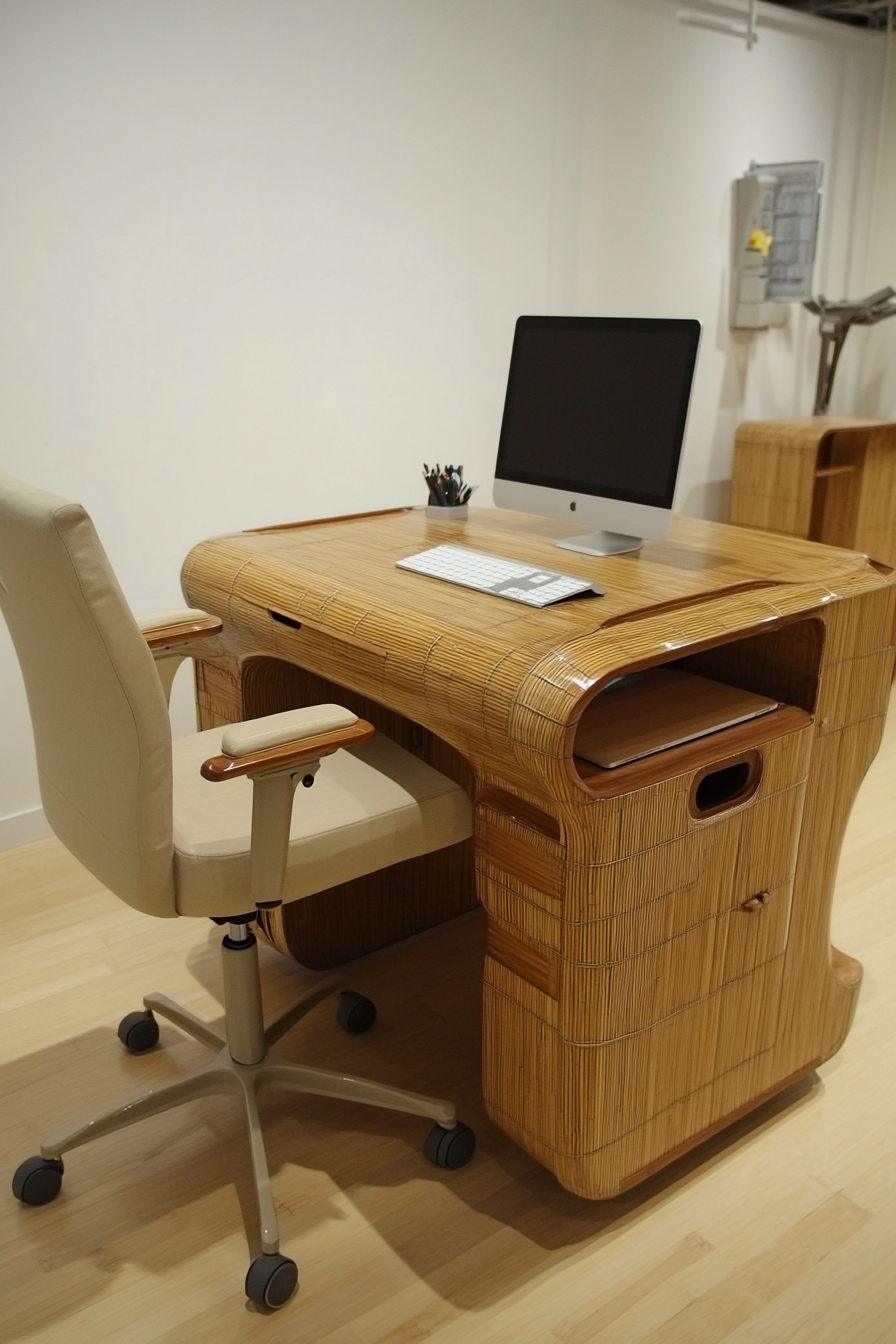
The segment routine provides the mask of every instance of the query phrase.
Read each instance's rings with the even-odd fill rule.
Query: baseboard
[[[53,833],[47,822],[42,808],[35,808],[28,811],[0,818],[0,851],[16,847],[49,837]]]

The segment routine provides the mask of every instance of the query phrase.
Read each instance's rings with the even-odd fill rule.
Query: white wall
[[[885,70],[885,91],[882,103],[875,158],[876,167],[867,270],[862,293],[870,293],[889,285],[896,290],[896,31],[888,37]],[[848,339],[860,346],[861,376],[856,409],[860,413],[883,418],[896,418],[896,316],[866,329],[856,328]]]
[[[862,292],[883,60],[883,37],[761,4],[759,41],[749,52],[744,41],[726,34],[676,23],[677,4],[660,0],[614,0],[591,6],[579,242],[577,302],[581,311],[700,317],[704,328],[676,503],[680,512],[727,519],[734,430],[742,420],[811,413],[819,348],[816,318],[794,306],[788,327],[757,333],[728,329],[731,183],[751,162],[822,159],[826,170],[814,290],[834,297]],[[837,377],[832,411],[852,412],[849,348]]]
[[[764,336],[731,336],[725,324],[729,183],[753,158],[824,157],[830,169],[818,284],[850,291],[868,230],[870,167],[883,71],[883,40],[761,5],[774,22],[752,53],[734,39],[677,25],[670,0],[7,0],[0,14],[0,459],[4,467],[88,505],[132,604],[142,610],[177,602],[179,561],[197,538],[239,527],[422,499],[421,460],[462,460],[487,503],[514,318],[523,311],[584,311],[697,315],[706,325],[678,502],[689,511],[722,515],[733,425],[746,416],[792,414],[808,408],[816,354],[810,320]],[[29,837],[38,801],[23,694],[5,631],[0,632],[0,673],[6,762],[0,777],[0,845]]]
[[[487,491],[514,317],[550,306],[554,228],[570,228],[563,171],[573,139],[565,88],[581,51],[579,6],[551,0],[169,0],[6,0],[0,10],[0,173],[6,202],[0,217],[0,460],[6,468],[87,504],[133,605],[144,610],[177,602],[179,564],[191,544],[204,535],[255,524],[423,500],[422,461],[461,461]],[[4,629],[0,661],[8,763],[0,775],[0,818],[38,805],[24,704]]]

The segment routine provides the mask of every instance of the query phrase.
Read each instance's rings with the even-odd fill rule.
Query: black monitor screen
[[[671,508],[683,438],[700,329],[697,320],[662,319],[521,317],[517,321],[497,463],[498,478],[667,508]]]

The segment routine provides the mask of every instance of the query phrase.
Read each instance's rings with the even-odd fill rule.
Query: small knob
[[[746,912],[751,913],[762,910],[768,901],[768,893],[762,892],[749,899],[742,904],[741,909]]]

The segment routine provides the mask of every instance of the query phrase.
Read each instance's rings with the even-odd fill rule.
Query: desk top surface
[[[574,732],[585,706],[619,672],[664,664],[754,634],[769,633],[804,614],[814,618],[840,599],[885,595],[891,580],[856,552],[696,519],[675,518],[668,536],[626,556],[595,557],[559,550],[553,542],[572,531],[561,523],[502,510],[472,510],[466,522],[433,520],[420,508],[227,535],[197,544],[184,562],[183,582],[188,601],[225,619],[237,660],[258,653],[291,661],[399,711],[475,755],[489,743],[506,756],[510,737],[532,744],[540,762],[555,758],[559,773],[552,786],[558,794],[572,768]],[[583,575],[605,586],[607,596],[576,598],[540,610],[397,568],[395,561],[445,541]],[[892,616],[888,599],[868,607],[850,604],[852,616],[827,634],[832,661],[888,645]]]
[[[667,537],[628,555],[594,556],[559,550],[552,542],[572,533],[566,524],[501,509],[471,509],[467,521],[432,520],[421,507],[235,533],[198,544],[184,562],[184,581],[193,601],[208,603],[218,593],[350,636],[358,645],[401,627],[411,640],[436,633],[464,637],[499,656],[502,648],[540,653],[589,640],[614,661],[620,656],[649,660],[675,646],[724,635],[724,630],[752,628],[888,582],[861,554],[784,536],[675,516]],[[607,589],[604,597],[576,598],[537,609],[396,568],[395,561],[446,541],[593,579]]]
[[[878,587],[885,581],[859,553],[692,518],[675,517],[666,539],[646,542],[639,552],[599,558],[558,549],[553,542],[573,530],[562,523],[504,510],[472,509],[466,522],[433,521],[422,509],[405,509],[342,519],[288,525],[228,535],[198,545],[186,562],[185,575],[199,559],[207,573],[219,568],[228,571],[227,589],[251,601],[255,590],[258,602],[288,615],[313,618],[314,609],[344,598],[371,610],[381,609],[516,646],[545,641],[552,644],[726,598],[767,607],[785,594],[803,608],[865,586]],[[539,610],[396,568],[397,560],[446,541],[580,575],[604,585],[606,596],[577,598]]]

